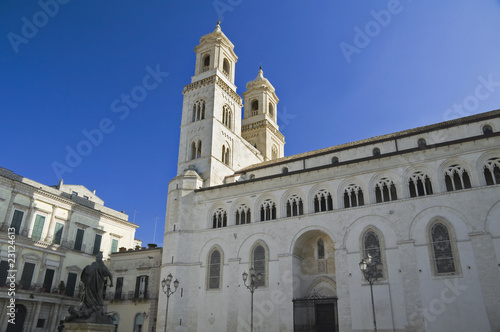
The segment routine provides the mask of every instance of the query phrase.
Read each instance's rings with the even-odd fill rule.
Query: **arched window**
[[[382,178],[377,182],[375,186],[375,190],[376,202],[378,203],[396,200],[397,198],[396,188],[392,180],[391,180],[387,178]]]
[[[427,144],[425,139],[421,138],[419,139],[418,139],[417,143],[419,148],[421,149],[425,149],[427,148]]]
[[[318,259],[324,259],[325,257],[325,252],[324,243],[322,239],[320,237],[317,242],[317,251]]]
[[[222,163],[226,165],[229,165],[230,157],[230,149],[224,145],[223,144],[222,151]]]
[[[500,184],[500,158],[492,158],[488,160],[487,161],[484,166],[484,174],[485,180],[487,185],[491,185]]]
[[[229,62],[228,60],[224,58],[223,63],[223,73],[227,76],[229,76],[230,71],[230,67]]]
[[[222,122],[227,128],[232,129],[232,112],[229,106],[228,105],[224,105],[223,107],[222,116]]]
[[[372,230],[368,230],[363,237],[363,257],[366,258],[371,257],[373,263],[382,263],[381,247],[378,235]],[[383,276],[382,272],[379,272],[377,276],[379,279]]]
[[[201,140],[198,141],[197,149],[196,158],[201,158],[201,154],[202,144]]]
[[[409,181],[409,185],[410,197],[416,197],[433,194],[432,185],[430,180],[428,176],[424,173],[419,170],[411,175]]]
[[[327,191],[323,189],[322,188],[314,197],[314,211],[316,212],[320,212],[329,211],[333,210],[333,202],[331,194]]]
[[[205,101],[203,100],[197,100],[193,106],[193,114],[192,119],[193,123],[195,121],[203,120],[205,117]]]
[[[493,130],[491,126],[489,125],[484,125],[482,128],[483,134],[488,135],[493,133]]]
[[[373,154],[373,156],[380,156],[381,153],[379,148],[374,148],[372,152]]]
[[[269,103],[269,114],[272,118],[274,115],[274,107],[272,103]]]
[[[247,224],[251,222],[251,212],[249,207],[243,204],[239,207],[238,208],[235,213],[236,225],[240,225]]]
[[[227,216],[226,211],[221,208],[219,208],[214,212],[212,220],[213,228],[219,228],[226,227],[227,225]]]
[[[252,266],[254,267],[255,271],[256,274],[260,273],[262,277],[261,281],[256,280],[255,284],[258,286],[265,286],[266,284],[266,269],[267,271],[266,264],[267,266],[266,257],[266,252],[265,248],[261,245],[260,244],[254,247],[252,254]]]
[[[271,200],[267,199],[262,203],[261,208],[261,221],[275,220],[276,218],[276,207],[275,203]]]
[[[290,196],[287,201],[286,204],[286,209],[287,217],[302,215],[303,215],[303,204],[302,200],[299,196],[294,194],[294,195]]]
[[[142,313],[138,313],[135,315],[134,324],[134,332],[142,332],[143,320],[143,315]]]
[[[339,158],[335,156],[333,157],[332,158],[332,164],[338,164],[339,162]]]
[[[222,268],[221,255],[220,250],[214,249],[209,256],[208,273],[208,289],[220,289],[220,283]]]
[[[349,184],[345,190],[344,195],[344,207],[347,208],[353,207],[360,206],[364,205],[364,196],[361,187],[358,186],[354,184]]]
[[[210,55],[205,55],[203,62],[203,72],[204,72],[209,70],[210,62]]]
[[[196,147],[196,143],[194,142],[192,142],[191,147],[191,160],[195,159],[196,157],[197,148]]]
[[[466,170],[458,165],[452,165],[446,169],[445,174],[445,182],[447,191],[452,191],[464,189],[471,188],[470,179]]]
[[[435,274],[444,274],[455,273],[456,269],[454,259],[453,247],[450,239],[450,235],[448,229],[444,224],[440,222],[436,222],[430,229],[430,236],[432,244],[432,255],[434,262]]]
[[[270,159],[275,160],[278,158],[278,150],[275,144],[274,146],[273,144],[272,149],[272,158]]]
[[[258,114],[259,104],[258,100],[253,100],[251,104],[251,115],[253,116]]]
[[[282,169],[282,173],[285,174],[289,172],[289,171],[288,167],[283,167]]]

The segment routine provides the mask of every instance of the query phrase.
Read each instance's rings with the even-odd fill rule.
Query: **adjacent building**
[[[195,75],[184,90],[177,176],[169,183],[161,279],[170,274],[179,280],[182,291],[171,296],[166,331],[250,331],[250,295],[241,275],[253,268],[262,276],[254,295],[253,331],[373,331],[370,285],[360,271],[359,262],[369,257],[381,267],[372,286],[378,331],[500,331],[500,268],[500,110],[480,114],[291,156],[284,157],[284,139],[277,124],[278,96],[261,69],[240,98],[234,84],[236,56],[232,44],[217,25],[213,32],[202,37],[196,49]],[[159,301],[157,331],[163,331],[165,320],[165,302]]]

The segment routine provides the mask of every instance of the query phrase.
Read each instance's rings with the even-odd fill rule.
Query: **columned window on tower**
[[[452,191],[464,189],[471,188],[471,184],[470,179],[466,170],[458,165],[452,165],[446,169],[445,174],[445,182],[447,191]]]
[[[223,145],[222,148],[222,163],[226,164],[224,165],[229,165],[230,157],[230,151],[229,147],[226,147],[226,145]]]
[[[228,105],[224,105],[223,107],[222,116],[222,122],[227,128],[232,129],[232,112],[229,106]]]
[[[203,120],[205,117],[205,101],[203,100],[199,100],[194,103],[193,107],[192,122]]]
[[[191,158],[189,159],[193,160],[196,159],[201,158],[202,141],[200,140],[197,141],[199,142],[192,142],[191,147]]]
[[[333,202],[331,194],[327,191],[323,189],[322,188],[314,197],[314,211],[316,212],[320,212],[329,211],[333,210]]]
[[[208,54],[204,56],[203,61],[203,65],[202,72],[204,72],[209,70],[210,62],[210,55]]]
[[[271,151],[272,153],[271,158],[272,160],[276,160],[278,157],[278,150],[276,146],[277,145],[273,145],[272,147],[272,151]]]
[[[355,184],[351,184],[345,189],[344,194],[344,207],[347,208],[353,207],[360,206],[364,205],[364,196],[361,187]]]
[[[410,197],[417,197],[422,196],[429,195],[433,194],[432,185],[430,180],[428,176],[424,173],[419,170],[411,175],[409,181],[409,185]]]
[[[269,115],[272,117],[274,117],[274,107],[272,103],[269,103]]]
[[[487,185],[491,185],[500,184],[500,158],[492,158],[488,160],[487,160],[484,166],[484,174],[485,180]]]
[[[202,157],[201,156],[202,143],[200,139],[198,142],[196,157],[197,159]]]
[[[224,57],[223,64],[223,70],[224,76],[225,74],[228,78],[229,77],[230,71],[230,66],[229,61],[225,58]]]
[[[226,227],[227,225],[227,215],[226,211],[221,208],[219,208],[214,212],[212,220],[213,228],[219,228]]]
[[[299,215],[303,215],[303,204],[302,200],[299,196],[294,194],[289,198],[288,199],[286,203],[286,209],[287,217],[297,216]]]
[[[243,204],[237,209],[235,213],[236,225],[240,225],[247,224],[251,222],[251,212],[249,207]]]
[[[267,199],[262,203],[261,208],[261,221],[265,221],[272,220],[276,219],[276,206],[274,202],[270,199]]]
[[[391,180],[387,178],[382,178],[377,182],[375,186],[375,190],[376,202],[378,203],[391,201],[397,199],[396,187],[392,180]]]
[[[251,116],[254,116],[258,114],[259,104],[258,100],[253,100],[251,104]]]

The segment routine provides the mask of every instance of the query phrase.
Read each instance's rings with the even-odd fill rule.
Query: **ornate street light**
[[[373,291],[372,287],[374,282],[381,276],[382,266],[382,262],[374,262],[371,255],[368,255],[368,258],[362,259],[359,265],[360,269],[362,272],[365,279],[369,283],[370,287],[371,296],[372,310],[373,317],[374,331],[377,332],[376,320],[374,302]]]
[[[252,266],[249,271],[250,273],[250,282],[248,286],[246,282],[248,278],[248,275],[245,271],[242,275],[245,287],[250,290],[251,294],[251,332],[253,332],[253,298],[254,290],[258,288],[258,285],[256,284],[257,280],[259,283],[262,279],[262,274],[260,273],[255,274],[255,270]]]
[[[166,294],[167,297],[166,308],[165,326],[164,331],[166,332],[167,330],[167,324],[168,308],[170,295],[171,295],[176,292],[177,289],[179,285],[179,281],[176,279],[173,284],[174,284],[174,289],[172,292],[171,288],[171,284],[173,277],[170,272],[167,277],[162,280],[162,286],[164,294]]]

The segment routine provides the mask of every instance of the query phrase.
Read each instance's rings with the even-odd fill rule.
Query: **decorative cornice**
[[[284,143],[284,141],[285,143],[284,136],[271,122],[266,119],[263,120],[245,125],[244,124],[241,128],[242,135],[245,132],[255,131],[264,127],[270,130],[280,141]]]
[[[185,86],[184,85],[183,94],[185,94],[190,91],[201,88],[201,87],[206,86],[207,86],[214,83],[216,80],[216,75],[214,75],[198,81]]]

